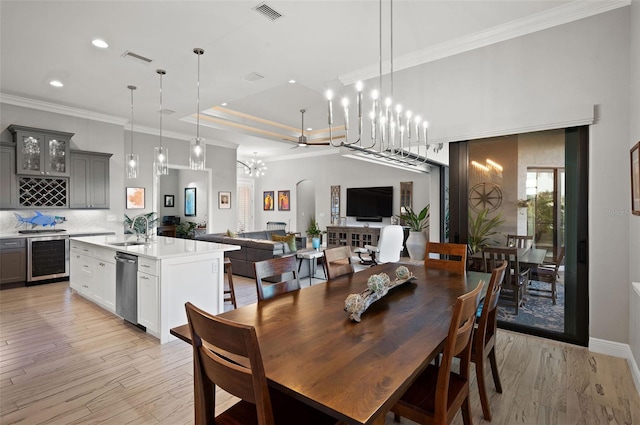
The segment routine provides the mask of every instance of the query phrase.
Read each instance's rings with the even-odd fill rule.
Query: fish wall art
[[[66,221],[66,218],[61,216],[43,215],[40,211],[35,211],[35,215],[31,217],[23,217],[16,213],[14,213],[17,220],[16,228],[24,224],[31,224],[31,229],[39,225],[44,227],[48,226],[53,227],[57,224],[60,224]]]

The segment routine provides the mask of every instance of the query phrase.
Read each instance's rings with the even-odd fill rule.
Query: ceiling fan
[[[306,112],[305,108],[300,110],[301,116],[301,134],[298,138],[297,145],[292,148],[293,149],[300,147],[308,148],[310,146],[327,146],[331,143],[327,142],[321,142],[309,143],[307,136],[304,135],[304,113]]]

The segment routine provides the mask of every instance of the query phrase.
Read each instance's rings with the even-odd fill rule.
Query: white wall
[[[631,72],[630,85],[630,127],[628,148],[640,141],[640,0],[632,0],[630,17],[631,23],[630,68]],[[629,215],[629,267],[630,281],[640,283],[640,235],[640,217]],[[635,360],[636,366],[640,364],[640,311],[638,310],[640,294],[636,293],[629,284],[629,300],[636,305],[633,315],[630,315],[629,326],[629,343]],[[636,381],[636,383],[640,391],[640,382]]]
[[[278,190],[291,190],[291,211],[287,212],[273,211],[263,211],[261,201],[256,206],[256,216],[255,225],[256,229],[265,229],[267,221],[280,221],[292,224],[287,229],[304,233],[309,222],[296,223],[296,209],[298,205],[296,197],[296,185],[299,181],[307,179],[315,183],[316,220],[323,230],[330,224],[330,186],[340,184],[341,192],[340,216],[346,216],[346,191],[347,187],[394,186],[394,214],[399,214],[400,206],[400,181],[413,181],[413,204],[415,209],[422,209],[429,201],[434,209],[438,201],[437,196],[435,200],[430,200],[430,179],[428,174],[410,172],[357,160],[345,158],[336,153],[332,155],[311,157],[268,162],[268,168],[266,175],[255,180],[256,200],[261,199],[263,191],[274,191],[276,195]]]
[[[396,73],[395,89],[405,101],[429,119],[432,139],[450,141],[473,139],[488,135],[521,133],[553,124],[560,124],[561,118],[570,117],[575,108],[588,111],[597,106],[596,123],[590,127],[589,272],[590,336],[623,343],[629,342],[629,288],[630,258],[620,250],[612,250],[611,246],[630,247],[629,216],[609,213],[629,210],[629,80],[630,22],[628,6],[617,10],[517,38]],[[635,243],[635,263],[639,257]],[[639,139],[637,130],[634,139]]]

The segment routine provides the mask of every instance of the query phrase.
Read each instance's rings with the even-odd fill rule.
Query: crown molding
[[[632,0],[616,0],[594,1],[575,0],[569,3],[520,19],[498,26],[445,42],[405,55],[394,58],[394,72],[409,68],[494,44],[589,17],[630,5]],[[339,79],[345,86],[380,76],[379,64],[374,64],[340,76]],[[390,65],[389,60],[383,62],[384,75],[389,73]]]
[[[44,111],[80,118],[112,124],[124,126],[128,121],[128,119],[72,107],[16,96],[3,93],[0,93],[0,103],[2,103]]]
[[[129,123],[129,119],[66,106],[17,96],[4,93],[0,93],[0,103],[2,103],[69,116],[122,126],[125,131],[131,131],[124,126]],[[163,136],[170,138],[181,140],[190,140],[193,136],[181,133],[163,130]],[[145,126],[136,126],[135,132],[139,133],[159,136],[159,129]],[[215,140],[205,142],[210,145],[232,148],[238,148],[237,144],[230,142]]]

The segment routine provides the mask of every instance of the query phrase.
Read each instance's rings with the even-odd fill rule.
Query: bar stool
[[[229,258],[225,257],[224,260],[224,271],[227,275],[228,289],[224,288],[224,302],[229,301],[231,302],[234,308],[237,308],[237,304],[234,290],[232,274],[232,264]]]

